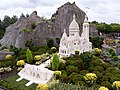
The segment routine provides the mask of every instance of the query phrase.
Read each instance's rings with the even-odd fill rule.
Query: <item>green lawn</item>
[[[7,81],[9,84],[9,86],[15,87],[19,88],[14,90],[36,90],[36,86],[38,85],[34,84],[33,84],[27,87],[27,86],[24,85],[29,81],[22,79],[24,80],[22,80],[18,82],[16,82],[16,79],[20,78],[19,77],[17,74],[16,76],[12,76],[4,80]],[[9,90],[11,90],[10,88]],[[7,88],[7,87],[6,86],[6,88]]]

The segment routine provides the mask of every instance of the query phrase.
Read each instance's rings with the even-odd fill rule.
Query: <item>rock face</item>
[[[71,22],[73,18],[73,14],[75,14],[76,18],[77,23],[78,22],[80,28],[81,30],[82,29],[82,24],[84,20],[85,14],[79,7],[77,7],[75,3],[72,4],[68,2],[68,3],[65,4],[58,8],[58,10],[54,13],[49,21],[43,21],[38,15],[37,17],[37,12],[35,11],[27,18],[25,17],[21,18],[15,23],[6,28],[6,31],[4,36],[0,41],[0,43],[4,46],[9,46],[11,45],[20,48],[25,48],[25,44],[27,40],[29,40],[28,41],[32,39],[32,43],[33,42],[35,46],[42,46],[46,45],[46,40],[47,38],[51,38],[55,41],[56,38],[61,38],[62,34],[65,28],[68,35],[68,30],[70,23]],[[26,29],[31,29],[31,23],[34,22],[36,26],[37,27],[33,30],[32,30],[29,32],[24,31],[23,29],[28,28]],[[82,31],[80,30],[80,31],[81,33]]]
[[[23,17],[22,17],[15,23],[6,28],[6,31],[3,38],[0,40],[0,43],[4,46],[8,46],[12,45],[12,46],[24,48],[25,46],[25,41],[28,40],[30,39],[28,38],[33,38],[34,34],[35,33],[31,33],[23,32],[21,34],[21,30],[27,28],[29,28],[31,24],[31,22],[35,22],[36,24],[40,23],[41,19],[41,18],[37,16],[35,12],[34,12],[30,15],[31,16],[27,18]]]

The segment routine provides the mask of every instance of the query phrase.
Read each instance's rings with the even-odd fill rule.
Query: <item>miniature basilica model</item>
[[[79,30],[79,26],[75,19],[75,15],[73,15],[73,20],[70,24],[69,29],[69,35],[68,37],[66,33],[64,29],[64,32],[60,41],[59,53],[60,57],[65,56],[69,56],[76,53],[75,52],[75,51],[79,51],[81,53],[92,50],[92,44],[89,40],[89,27],[88,18],[85,14],[84,24],[83,22],[83,28],[81,36],[80,37]]]

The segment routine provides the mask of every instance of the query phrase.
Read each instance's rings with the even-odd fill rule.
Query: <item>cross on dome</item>
[[[75,19],[75,14],[73,14],[73,19],[69,26],[69,31],[79,31],[79,26],[76,20]]]

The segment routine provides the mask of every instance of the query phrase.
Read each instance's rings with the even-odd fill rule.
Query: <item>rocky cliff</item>
[[[27,40],[32,40],[35,46],[41,46],[46,45],[46,39],[48,38],[52,38],[54,41],[57,38],[61,38],[62,34],[65,28],[68,35],[68,30],[70,23],[71,22],[73,18],[73,14],[75,14],[76,18],[76,20],[78,23],[80,27],[80,32],[82,32],[82,24],[84,20],[85,14],[79,7],[77,7],[75,3],[69,3],[69,2],[65,4],[58,8],[58,10],[54,13],[49,21],[43,21],[41,17],[37,16],[37,12],[33,12],[27,19],[27,17],[23,17],[21,18],[15,23],[6,28],[6,31],[4,36],[0,41],[0,43],[4,46],[9,46],[11,45],[20,48],[25,48],[25,44]],[[33,23],[34,22],[36,26],[33,31],[33,29],[31,29],[31,23]],[[29,31],[30,30],[32,31]]]

